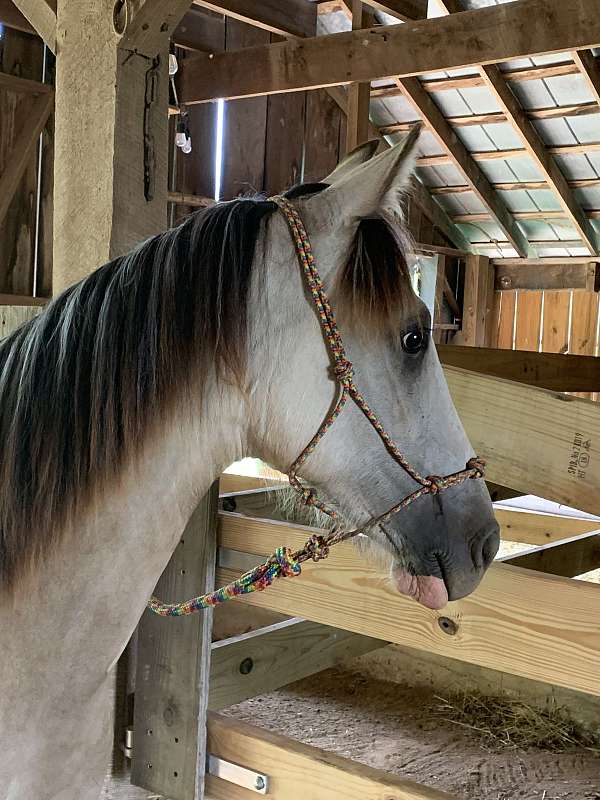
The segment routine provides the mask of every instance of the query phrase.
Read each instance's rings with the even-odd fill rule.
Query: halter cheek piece
[[[312,535],[302,549],[294,553],[287,548],[280,548],[265,562],[226,586],[210,594],[199,596],[183,603],[163,603],[153,596],[148,604],[149,609],[162,616],[178,616],[190,614],[242,594],[264,589],[279,577],[290,577],[300,574],[301,564],[308,560],[318,561],[327,557],[330,547],[384,523],[403,509],[425,495],[436,495],[469,479],[483,478],[485,463],[477,458],[470,459],[463,470],[441,477],[433,475],[424,476],[414,469],[393,441],[354,383],[353,365],[347,358],[335,317],[316,267],[311,245],[305,228],[296,207],[282,196],[276,196],[270,199],[276,203],[286,219],[295,246],[296,254],[316,309],[326,345],[332,361],[332,372],[339,389],[338,398],[332,410],[325,418],[311,440],[288,469],[289,483],[300,495],[306,504],[314,506],[334,520],[338,518],[337,512],[319,500],[314,490],[303,486],[298,477],[298,472],[306,460],[314,451],[350,399],[355,403],[378,434],[388,453],[420,487],[408,495],[381,515],[370,519],[363,525],[347,532],[334,526],[328,533]]]

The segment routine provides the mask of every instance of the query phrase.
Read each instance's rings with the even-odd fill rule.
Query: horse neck
[[[47,638],[47,653],[85,652],[89,657],[91,646],[101,671],[108,670],[126,644],[160,575],[167,563],[194,508],[224,467],[243,454],[242,406],[232,393],[215,391],[206,396],[205,410],[199,423],[193,424],[188,413],[176,413],[146,442],[138,459],[125,466],[118,478],[104,490],[95,504],[77,519],[54,553],[50,554],[26,590],[28,598],[16,597],[20,621],[20,642],[14,641],[15,650],[24,652],[23,639],[29,631],[38,648],[40,637]],[[4,611],[9,619],[15,610],[5,606]],[[43,604],[32,602],[33,597],[44,597]]]

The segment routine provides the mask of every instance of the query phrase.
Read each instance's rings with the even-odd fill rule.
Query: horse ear
[[[401,215],[401,197],[408,184],[415,165],[417,140],[421,131],[421,124],[414,125],[404,139],[387,150],[340,174],[333,184],[321,195],[315,195],[315,203],[321,197],[334,205],[337,219],[360,219],[380,214],[396,216]]]
[[[371,140],[359,145],[344,157],[332,172],[327,177],[323,179],[323,183],[331,185],[335,183],[355,168],[371,159],[374,155],[379,145],[379,140]]]

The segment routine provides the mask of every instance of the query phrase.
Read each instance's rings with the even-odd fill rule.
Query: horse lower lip
[[[448,601],[448,592],[444,581],[440,578],[432,576],[417,576],[411,575],[401,570],[395,570],[393,576],[396,587],[400,593],[404,594],[413,598],[420,604],[426,607],[434,610],[438,610],[444,607]]]

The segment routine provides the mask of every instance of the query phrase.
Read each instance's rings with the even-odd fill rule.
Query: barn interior
[[[296,184],[321,182],[357,146],[374,139],[381,153],[421,124],[415,170],[404,200],[413,287],[432,312],[432,332],[455,405],[476,451],[487,461],[486,479],[501,531],[502,549],[481,587],[440,611],[425,609],[384,587],[376,571],[345,543],[299,578],[183,621],[177,631],[146,611],[115,673],[115,749],[101,796],[107,800],[252,800],[258,793],[277,800],[453,800],[586,800],[600,797],[600,186],[600,17],[596,0],[216,0],[99,0],[91,4],[48,0],[0,0],[0,337],[41,312],[54,295],[145,238],[187,220],[190,214],[239,197],[273,196]],[[226,470],[185,533],[158,587],[172,601],[231,582],[281,545],[300,546],[314,528],[298,510],[285,508],[285,476],[251,458]]]

